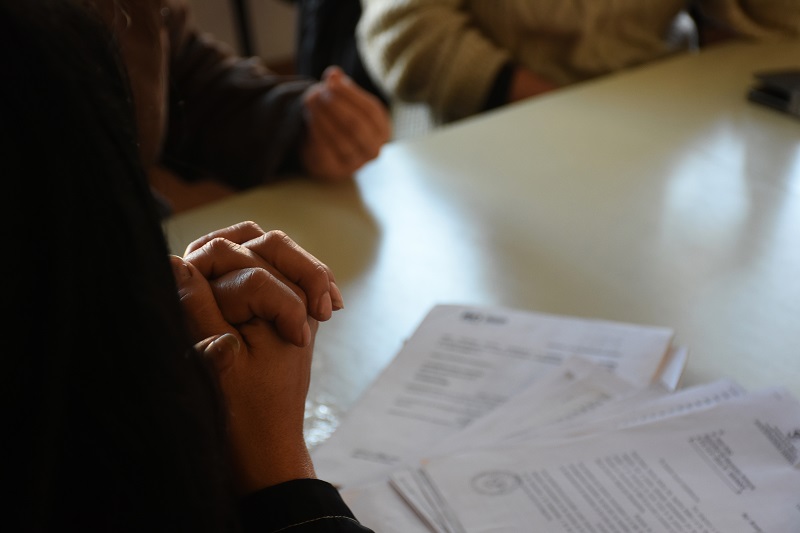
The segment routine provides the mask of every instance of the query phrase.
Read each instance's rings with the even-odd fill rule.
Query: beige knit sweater
[[[362,0],[363,14],[357,30],[358,45],[368,71],[395,102],[426,103],[435,123],[445,123],[480,112],[502,64],[511,59],[528,67],[545,78],[560,84],[569,84],[644,63],[676,51],[668,36],[677,16],[686,8],[686,0]],[[696,0],[696,4],[710,17],[746,38],[768,39],[800,36],[800,0]]]

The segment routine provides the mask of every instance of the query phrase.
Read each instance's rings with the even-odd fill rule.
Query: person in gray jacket
[[[339,181],[347,178],[365,163],[376,157],[390,135],[391,126],[388,114],[379,99],[356,84],[339,69],[332,67],[320,81],[309,77],[280,75],[270,71],[261,59],[240,57],[227,45],[200,30],[192,21],[186,0],[85,0],[95,6],[118,40],[126,70],[133,90],[142,156],[148,171],[161,164],[188,181],[210,178],[235,189],[241,189],[276,180],[289,173],[298,173],[326,181]]]

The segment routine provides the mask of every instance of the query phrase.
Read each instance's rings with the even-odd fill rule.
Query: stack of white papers
[[[687,350],[673,346],[671,329],[539,314],[515,310],[444,305],[434,308],[388,367],[352,409],[332,436],[312,452],[319,477],[341,485],[343,496],[362,522],[382,533],[551,532],[595,533],[616,532],[800,532],[800,403],[781,389],[749,393],[728,379],[675,392]]]

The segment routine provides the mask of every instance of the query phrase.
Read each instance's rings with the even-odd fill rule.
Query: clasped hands
[[[334,311],[343,308],[342,297],[331,270],[280,231],[266,232],[253,222],[243,222],[201,237],[188,245],[183,258],[174,255],[170,259],[190,332],[202,357],[207,357],[216,373],[228,413],[228,427],[233,463],[240,490],[245,493],[292,479],[316,477],[303,436],[305,401],[309,386],[312,354],[318,322],[330,319]]]

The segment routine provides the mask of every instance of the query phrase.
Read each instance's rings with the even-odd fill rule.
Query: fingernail
[[[328,318],[332,313],[333,309],[332,300],[331,296],[329,292],[325,292],[325,293],[321,295],[317,303],[317,311],[318,317],[324,320]]]
[[[183,259],[178,256],[171,256],[174,258],[171,262],[171,264],[175,278],[179,280],[183,280],[190,279],[192,275],[187,263]]]
[[[330,282],[330,293],[332,304],[333,310],[340,310],[344,308],[343,297],[340,290],[335,282]]]
[[[237,336],[231,333],[225,333],[210,343],[203,353],[205,357],[210,358],[214,361],[218,368],[223,368],[228,365],[230,361],[228,358],[234,356],[239,352],[241,345]]]

